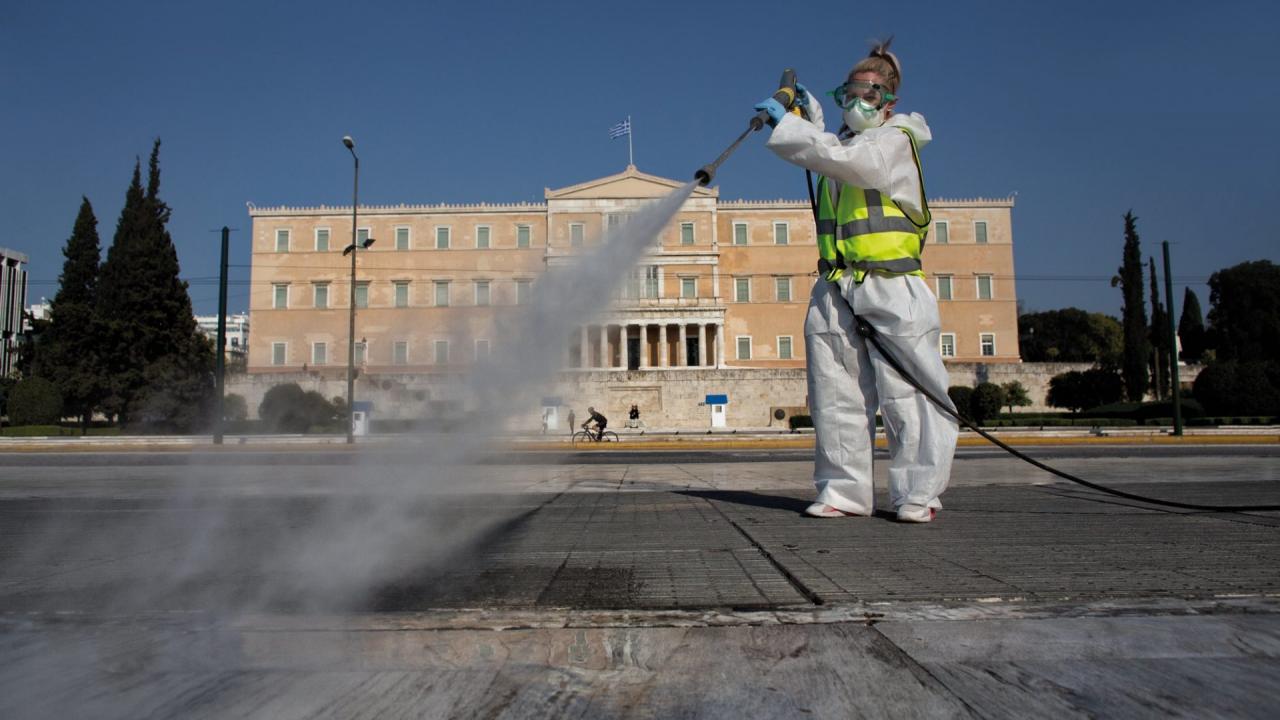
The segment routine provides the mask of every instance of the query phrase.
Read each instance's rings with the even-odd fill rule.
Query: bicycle
[[[577,432],[572,436],[572,443],[575,448],[581,443],[614,442],[620,442],[619,436],[614,431],[604,430],[599,440],[594,432],[585,429]]]

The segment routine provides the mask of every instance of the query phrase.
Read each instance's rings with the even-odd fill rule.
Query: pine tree
[[[1197,296],[1189,286],[1185,289],[1183,307],[1178,326],[1178,334],[1181,344],[1181,357],[1187,362],[1197,362],[1201,360],[1205,350],[1206,334],[1201,307]]]
[[[1148,329],[1143,294],[1143,284],[1140,243],[1136,227],[1136,218],[1130,210],[1124,217],[1124,229],[1125,241],[1122,264],[1113,283],[1121,286],[1124,300],[1122,312],[1124,336],[1124,352],[1121,369],[1127,396],[1130,401],[1139,402],[1143,399],[1148,383],[1147,360],[1149,353],[1147,338]]]
[[[51,322],[41,351],[46,360],[42,365],[63,398],[66,413],[79,417],[83,433],[104,393],[105,379],[102,370],[103,335],[99,327],[95,310],[99,275],[100,245],[96,219],[89,199],[83,198],[72,233],[63,251],[65,259],[58,291],[51,304]]]
[[[126,423],[142,423],[186,430],[202,420],[212,391],[212,348],[197,330],[186,282],[180,279],[177,252],[166,226],[172,211],[160,198],[159,139],[151,152],[147,190],[141,189],[140,166],[136,165],[112,246],[102,270],[101,309],[112,339],[110,408]]]
[[[1156,399],[1162,399],[1171,394],[1170,380],[1171,374],[1169,363],[1168,322],[1167,316],[1159,297],[1159,286],[1154,258],[1149,258],[1150,280],[1150,294],[1152,307],[1151,324],[1149,335],[1149,341],[1152,349],[1151,364],[1153,375],[1152,386]]]

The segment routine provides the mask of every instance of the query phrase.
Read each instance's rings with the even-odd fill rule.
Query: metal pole
[[[215,369],[216,383],[216,407],[214,444],[223,444],[225,408],[225,362],[228,260],[229,240],[230,229],[225,226],[221,229],[221,249],[218,316]]]
[[[352,144],[347,145],[354,159],[354,181],[353,185],[351,275],[349,306],[349,338],[347,378],[347,390],[346,394],[348,415],[346,444],[354,444],[354,369],[356,282],[356,257],[359,248],[357,240],[357,218],[359,161]]]
[[[1183,429],[1180,402],[1180,397],[1177,338],[1174,318],[1173,293],[1169,246],[1168,240],[1162,243],[1163,249],[1164,274],[1167,314],[1168,318],[1170,373],[1173,403],[1174,423],[1173,436],[1183,436]]]

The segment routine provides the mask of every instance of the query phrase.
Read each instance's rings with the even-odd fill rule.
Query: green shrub
[[[32,377],[19,381],[13,388],[8,399],[8,411],[11,425],[47,425],[56,424],[62,416],[63,399],[56,386],[50,381],[40,377]]]
[[[1123,379],[1115,372],[1098,368],[1094,368],[1083,372],[1072,371],[1055,376],[1050,380],[1046,401],[1048,405],[1068,409],[1075,412],[1085,409],[1118,402],[1122,398],[1124,390]]]
[[[966,386],[949,386],[947,393],[956,409],[961,415],[968,416],[970,412],[970,405],[974,390]]]
[[[1173,404],[1172,399],[1154,402],[1144,403],[1134,411],[1133,416],[1137,419],[1144,420],[1157,417],[1164,418],[1173,418]],[[1182,399],[1180,403],[1182,418],[1187,419],[1203,415],[1204,411],[1200,403],[1192,399]]]
[[[811,415],[792,415],[788,420],[790,429],[795,430],[801,428],[813,428],[813,423]]]
[[[989,382],[982,382],[975,388],[970,398],[969,409],[969,417],[978,425],[984,424],[990,419],[998,417],[1005,400],[1004,392],[1000,386]]]
[[[316,426],[326,429],[334,420],[334,408],[320,393],[313,391],[305,391],[296,383],[287,383],[273,387],[266,392],[259,408],[259,416],[270,432],[304,433]]]
[[[245,421],[248,415],[247,402],[243,396],[235,393],[229,393],[224,397],[223,404],[223,419],[226,421]]]
[[[1280,362],[1274,361],[1238,363],[1234,361],[1215,363],[1207,367],[1197,376],[1193,386],[1194,396],[1202,405],[1205,412],[1217,415],[1237,415],[1264,416],[1280,414]]]
[[[1124,401],[1097,406],[1084,411],[1084,414],[1091,418],[1133,418],[1136,411],[1141,407],[1141,403]]]

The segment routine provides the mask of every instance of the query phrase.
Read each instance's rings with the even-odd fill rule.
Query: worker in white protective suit
[[[958,435],[958,423],[907,382],[855,328],[854,312],[878,332],[878,339],[922,385],[948,404],[948,377],[939,349],[940,324],[937,303],[921,271],[920,259],[930,218],[917,151],[932,139],[923,116],[894,114],[902,70],[886,41],[852,69],[845,83],[831,93],[843,110],[844,125],[838,135],[825,132],[820,104],[800,87],[796,98],[807,119],[769,98],[755,107],[769,112],[774,129],[767,145],[781,158],[819,174],[817,212],[820,277],[813,288],[805,323],[809,402],[816,434],[814,479],[819,494],[805,514],[825,518],[871,515],[874,510],[873,453],[877,409],[882,416],[890,450],[889,497],[899,522],[930,522],[941,507],[939,497],[947,485]]]

